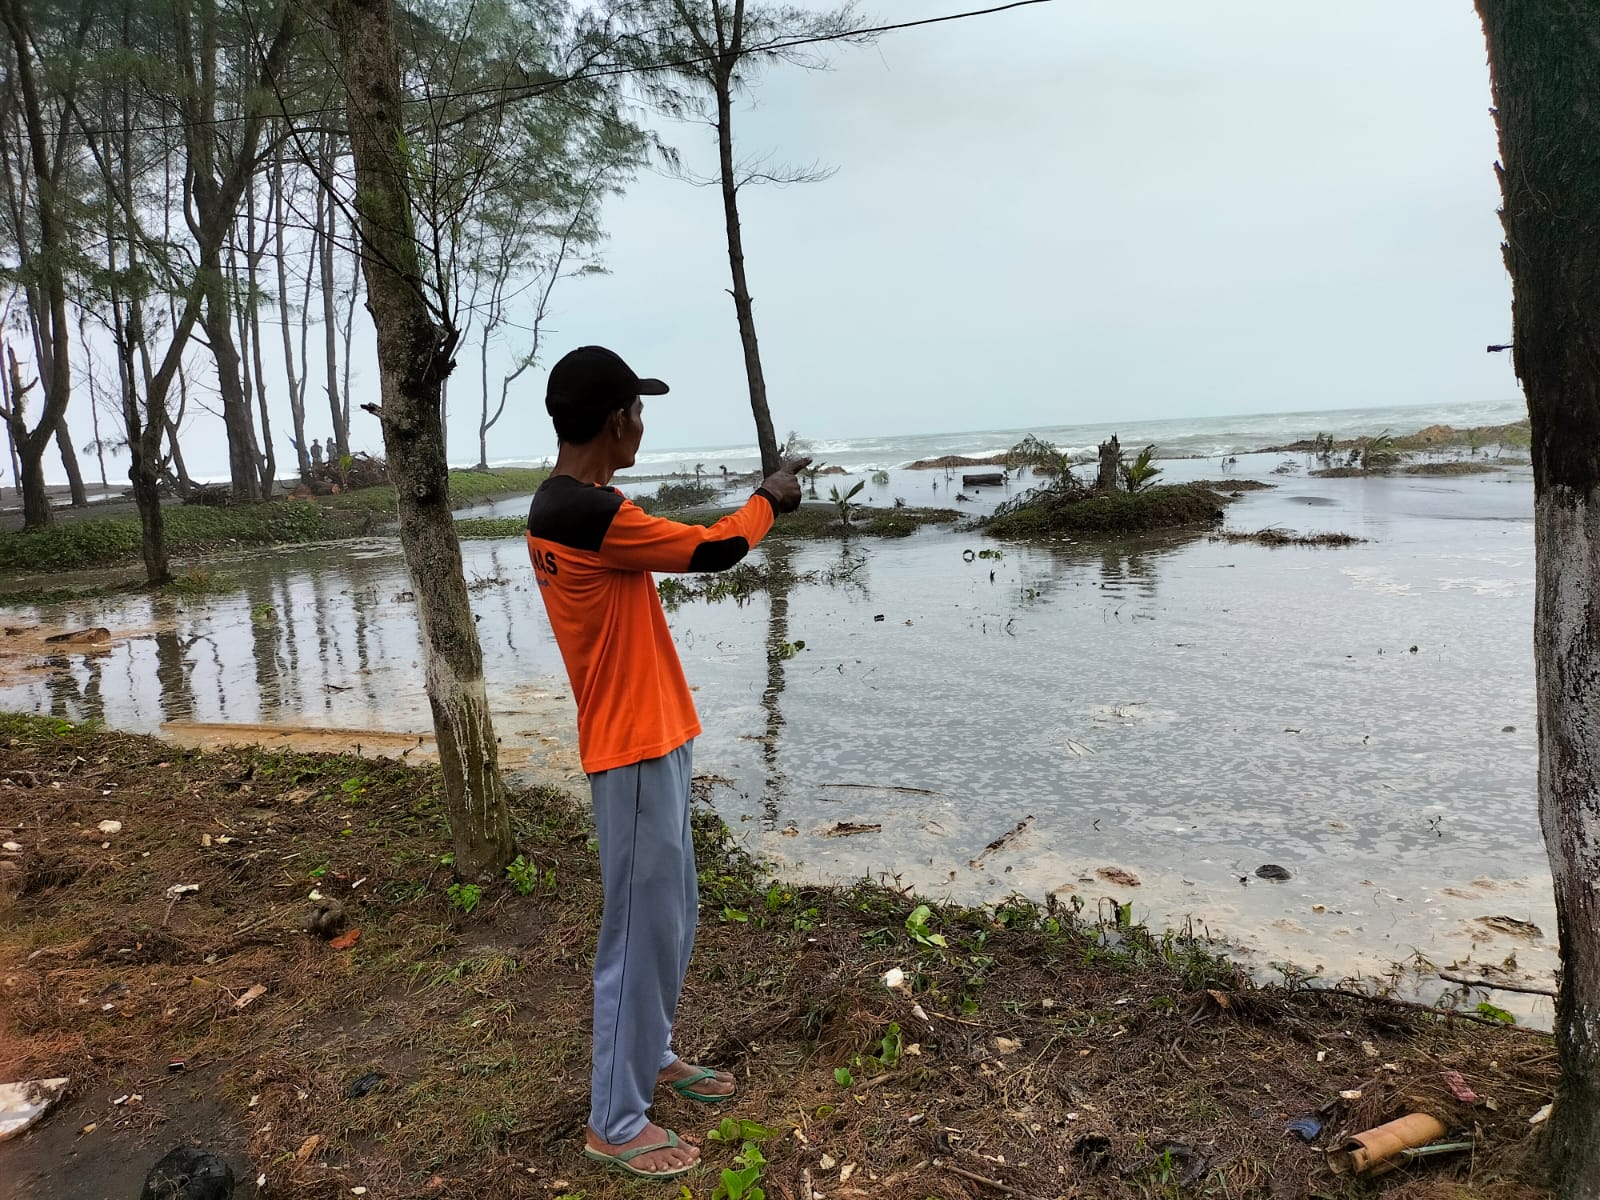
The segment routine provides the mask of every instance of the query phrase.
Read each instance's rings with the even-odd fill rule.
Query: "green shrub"
[[[985,531],[996,537],[1020,539],[1058,537],[1117,537],[1164,529],[1213,524],[1221,519],[1225,498],[1205,488],[1173,485],[1151,487],[1136,493],[1119,492],[1106,494],[1062,495],[1042,490],[1006,504],[983,524]]]

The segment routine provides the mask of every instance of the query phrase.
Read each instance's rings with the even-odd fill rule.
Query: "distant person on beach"
[[[650,516],[609,485],[615,472],[634,465],[644,430],[642,397],[668,394],[665,382],[637,376],[616,353],[590,345],[567,353],[550,371],[546,402],[560,446],[555,466],[532,500],[526,535],[535,575],[577,702],[580,759],[590,782],[605,897],[594,970],[591,1096],[585,1155],[642,1178],[669,1179],[695,1167],[700,1148],[648,1120],[654,1093],[662,1084],[691,1100],[714,1104],[731,1099],[736,1089],[732,1074],[683,1062],[671,1049],[672,1022],[694,942],[698,910],[697,877],[690,820],[691,753],[701,728],[650,572],[718,572],[736,565],[771,528],[775,516],[799,506],[798,459],[767,477],[741,509],[706,528]]]
[[[320,440],[314,440],[311,445],[309,452],[311,461],[313,468],[317,468],[321,467],[323,460],[323,451]]]

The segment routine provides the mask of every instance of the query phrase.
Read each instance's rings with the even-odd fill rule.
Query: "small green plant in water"
[[[925,904],[916,907],[907,917],[905,923],[906,930],[917,943],[921,945],[942,948],[946,947],[946,941],[942,934],[931,932],[929,924],[932,914],[931,908]]]
[[[465,914],[470,914],[478,905],[482,896],[482,888],[476,884],[453,883],[447,889],[447,895],[453,907]]]
[[[884,470],[879,470],[874,473],[871,478],[873,483],[878,486],[886,486],[890,481],[890,477],[888,472]]]
[[[853,503],[853,498],[862,491],[865,485],[865,481],[858,481],[849,491],[841,494],[837,486],[830,488],[830,501],[835,505],[841,524],[847,527],[851,525],[853,516],[861,506]]]
[[[1153,465],[1152,460],[1155,447],[1151,444],[1146,446],[1131,463],[1126,462],[1120,463],[1120,471],[1126,490],[1130,493],[1140,492],[1164,469]]]

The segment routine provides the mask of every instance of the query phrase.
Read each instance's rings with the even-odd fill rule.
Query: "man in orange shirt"
[[[689,813],[692,742],[701,729],[650,572],[721,571],[738,563],[769,530],[776,515],[799,507],[798,460],[770,475],[740,509],[707,528],[649,516],[608,485],[616,471],[633,466],[643,433],[641,397],[667,394],[664,382],[640,378],[612,351],[588,345],[565,355],[550,372],[546,403],[560,443],[556,466],[531,503],[526,537],[537,580],[577,701],[580,757],[591,786],[604,889],[604,908],[594,971],[594,1032],[587,1156],[639,1176],[664,1179],[684,1174],[698,1162],[700,1149],[648,1120],[647,1109],[661,1083],[689,1098],[715,1104],[732,1098],[736,1088],[731,1074],[684,1063],[671,1049],[671,1024],[693,945],[699,898]]]

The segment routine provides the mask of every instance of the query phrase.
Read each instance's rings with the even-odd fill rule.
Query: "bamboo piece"
[[[1381,1126],[1352,1136],[1328,1155],[1329,1166],[1336,1174],[1378,1175],[1395,1168],[1403,1151],[1414,1149],[1444,1137],[1447,1128],[1437,1118],[1425,1113],[1412,1113]]]

